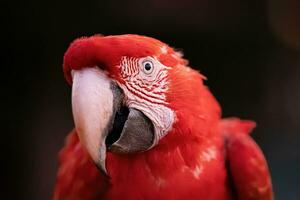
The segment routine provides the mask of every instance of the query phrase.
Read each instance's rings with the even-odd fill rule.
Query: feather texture
[[[172,127],[164,137],[160,139],[156,146],[145,152],[133,154],[120,155],[107,152],[106,165],[109,177],[103,177],[92,162],[88,155],[79,142],[76,132],[72,131],[68,137],[66,144],[60,154],[60,165],[54,193],[54,200],[68,199],[73,200],[81,199],[90,200],[102,199],[107,200],[117,200],[121,199],[136,200],[179,200],[183,199],[230,200],[236,196],[232,191],[237,191],[237,199],[242,200],[272,200],[272,188],[267,166],[262,153],[252,139],[247,135],[253,127],[253,122],[241,121],[237,119],[221,120],[221,110],[219,104],[209,90],[202,82],[206,79],[203,75],[187,66],[188,62],[182,58],[182,54],[175,51],[167,45],[155,39],[143,36],[133,35],[124,35],[120,36],[96,36],[79,39],[72,43],[64,58],[64,68],[65,76],[69,83],[72,82],[70,73],[71,69],[79,69],[86,67],[99,66],[108,72],[108,76],[117,81],[122,86],[132,79],[125,79],[129,73],[137,74],[138,67],[132,65],[139,62],[135,58],[143,58],[149,56],[165,66],[167,89],[161,89],[164,93],[161,99],[163,105],[174,112],[175,118]],[[123,69],[123,75],[120,71],[122,62],[131,67],[130,69]],[[229,164],[228,170],[226,166],[227,160]],[[234,184],[230,185],[231,178]]]

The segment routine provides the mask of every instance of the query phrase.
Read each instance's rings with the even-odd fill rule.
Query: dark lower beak
[[[132,108],[128,108],[123,105],[124,101],[124,95],[122,91],[118,86],[116,82],[112,81],[103,71],[96,67],[94,68],[85,68],[81,70],[73,71],[72,102],[73,115],[77,132],[84,147],[85,147],[96,164],[106,175],[107,173],[105,163],[107,148],[114,153],[132,153],[144,151],[148,149],[152,146],[154,137],[154,128],[152,122],[140,111]]]
[[[117,140],[107,147],[113,152],[120,153],[128,153],[139,152],[144,151],[148,149],[152,146],[154,138],[154,128],[152,123],[148,117],[144,115],[141,111],[131,108],[129,111],[128,116],[125,122],[121,126],[123,125],[122,131],[118,132],[121,128],[114,128],[109,135],[114,135],[121,136]],[[120,124],[119,118],[121,117],[116,116],[114,123],[116,125]]]

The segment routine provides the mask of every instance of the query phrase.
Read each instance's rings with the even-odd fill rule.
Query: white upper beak
[[[108,132],[107,128],[113,116],[113,93],[111,89],[111,81],[103,71],[96,67],[92,68],[84,68],[80,70],[73,70],[72,73],[73,77],[72,94],[72,107],[75,126],[81,142],[97,165],[102,168],[103,171],[106,172],[105,163],[106,151],[105,138]]]

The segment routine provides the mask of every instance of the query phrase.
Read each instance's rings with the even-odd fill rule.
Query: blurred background
[[[66,135],[73,126],[70,98],[70,88],[64,79],[62,71],[62,57],[70,42],[77,37],[99,33],[106,35],[115,34],[134,33],[155,37],[183,51],[191,66],[199,70],[209,78],[206,82],[222,106],[224,117],[236,116],[257,121],[258,125],[253,136],[264,152],[268,161],[272,176],[276,200],[300,200],[300,121],[300,1],[296,0],[166,0],[129,0],[125,1],[111,0],[107,1],[95,0],[78,2],[74,1],[69,2],[57,0],[47,1],[32,0],[30,1],[1,1],[1,7],[3,16],[1,46],[2,75],[1,79],[3,108],[1,119],[3,129],[1,140],[3,150],[1,158],[4,176],[2,190],[3,199],[51,199],[57,168],[57,153],[62,146]]]

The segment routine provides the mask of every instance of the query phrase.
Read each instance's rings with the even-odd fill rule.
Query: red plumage
[[[266,162],[259,148],[248,134],[255,126],[254,122],[235,119],[221,120],[221,111],[219,105],[208,89],[203,83],[203,76],[198,72],[186,66],[187,62],[171,48],[167,47],[167,52],[162,54],[161,47],[166,45],[157,40],[151,38],[133,35],[101,37],[97,36],[76,40],[67,51],[64,58],[64,70],[67,81],[71,83],[70,70],[86,67],[101,66],[107,71],[111,77],[122,83],[121,78],[116,67],[121,56],[142,57],[151,55],[157,57],[162,64],[171,67],[169,74],[169,89],[165,97],[169,107],[175,111],[176,119],[172,129],[154,148],[142,153],[122,155],[107,152],[106,165],[109,177],[102,176],[81,145],[75,131],[71,132],[67,139],[66,144],[60,154],[60,166],[54,194],[54,200],[65,199],[77,200],[82,199],[104,199],[108,200],[125,199],[143,199],[147,200],[158,199],[190,199],[223,200],[235,199],[250,200],[272,200],[272,187]]]

